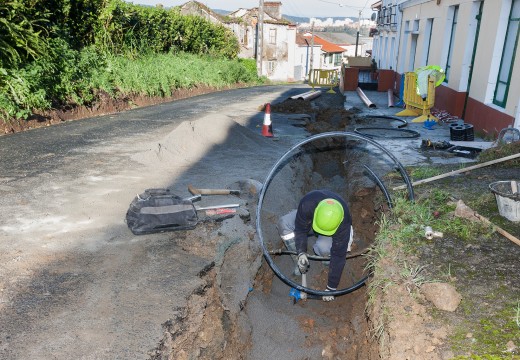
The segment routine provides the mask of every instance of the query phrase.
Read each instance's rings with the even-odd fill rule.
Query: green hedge
[[[26,118],[34,111],[69,105],[80,105],[92,103],[101,89],[115,96],[129,94],[142,94],[168,96],[175,88],[195,86],[201,84],[218,87],[240,82],[244,83],[259,82],[254,61],[238,60],[239,44],[233,33],[222,25],[213,24],[201,17],[180,15],[178,8],[146,7],[119,0],[9,0],[0,4],[0,118],[6,121],[12,118]]]

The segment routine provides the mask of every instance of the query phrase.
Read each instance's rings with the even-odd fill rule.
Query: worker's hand
[[[334,301],[335,299],[335,297],[333,296],[324,296],[322,297],[323,301],[327,302]],[[327,292],[335,290],[333,289],[332,289],[327,286],[328,287],[324,290]]]
[[[308,269],[310,266],[308,258],[306,253],[300,253],[298,256],[298,262],[297,262],[299,270],[303,274],[307,273]]]

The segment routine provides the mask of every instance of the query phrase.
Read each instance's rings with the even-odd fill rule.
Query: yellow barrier
[[[399,116],[416,116],[422,114],[422,115],[413,119],[412,122],[424,122],[428,120],[432,120],[439,121],[436,117],[431,114],[430,109],[434,106],[435,98],[435,79],[431,75],[428,79],[428,86],[427,97],[423,100],[419,94],[417,94],[417,74],[414,72],[406,72],[405,76],[403,96],[403,100],[406,105],[406,109],[394,115]]]
[[[331,70],[313,69],[309,77],[309,85],[311,85],[313,90],[315,86],[330,86],[328,93],[336,93],[333,89],[334,86],[338,85],[338,70]]]

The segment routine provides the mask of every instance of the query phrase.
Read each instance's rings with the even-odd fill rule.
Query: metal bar
[[[361,99],[365,104],[367,107],[372,108],[376,108],[376,105],[369,100],[368,98],[361,89],[362,88],[357,87],[356,91]]]
[[[393,89],[388,89],[388,106],[389,108],[393,108],[395,106],[394,102],[394,98]]]
[[[206,210],[224,208],[233,208],[238,207],[241,205],[239,204],[226,204],[224,205],[220,205],[201,207],[195,207],[196,210]]]

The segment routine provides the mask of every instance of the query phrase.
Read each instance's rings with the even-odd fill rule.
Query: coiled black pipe
[[[314,135],[298,143],[288,150],[274,165],[269,172],[263,184],[258,200],[256,222],[256,229],[258,234],[264,257],[268,264],[279,279],[287,285],[299,291],[303,291],[308,294],[320,296],[338,296],[350,293],[358,289],[364,285],[369,276],[365,276],[350,287],[327,292],[304,287],[288,278],[281,272],[272,259],[264,242],[262,231],[262,224],[261,217],[262,207],[266,191],[276,172],[279,166],[287,160],[293,151],[306,144],[319,139],[331,137],[349,137],[368,142],[382,151],[390,157],[394,162],[401,175],[406,183],[410,200],[414,199],[413,187],[409,178],[404,168],[394,155],[372,139],[352,132],[343,132],[337,131],[335,132],[327,132]]]
[[[382,137],[390,139],[410,139],[420,137],[420,133],[414,130],[384,127],[359,127],[354,130],[355,132],[371,138],[377,137],[381,138]],[[370,134],[371,129],[372,130],[386,131],[386,135],[382,136],[375,134]],[[398,135],[388,135],[392,133],[396,134]]]
[[[405,119],[403,119],[395,116],[385,115],[368,115],[361,118],[367,120],[372,118],[377,119],[387,119],[395,121],[402,123],[396,127],[399,128],[407,127],[408,123]]]

